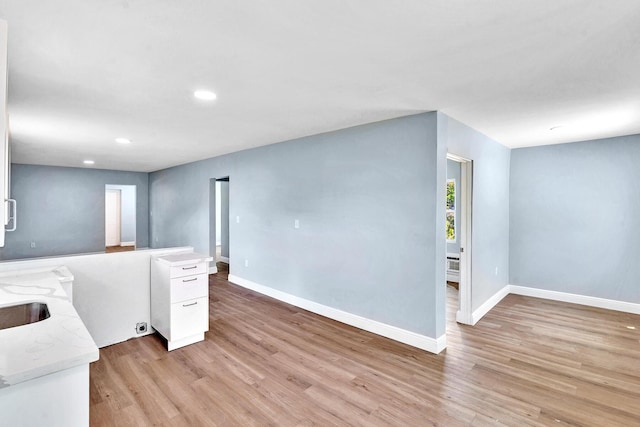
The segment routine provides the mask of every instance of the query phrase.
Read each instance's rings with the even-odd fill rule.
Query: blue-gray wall
[[[198,252],[209,253],[209,179],[229,176],[231,274],[301,297],[434,338],[445,332],[445,254],[444,209],[447,151],[473,161],[473,262],[472,307],[474,311],[508,283],[638,303],[640,299],[639,233],[640,183],[640,136],[511,150],[442,113],[428,113],[366,125],[226,155],[148,174],[127,172],[14,164],[12,168],[12,196],[18,200],[18,231],[7,234],[6,248],[0,248],[0,259],[9,259],[104,251],[104,189],[106,184],[137,185],[137,247],[194,246]],[[294,229],[294,219],[300,220],[300,229]]]
[[[17,200],[18,210],[18,227],[15,232],[7,233],[5,247],[0,249],[0,259],[13,259],[104,251],[105,239],[105,184],[137,185],[137,210],[136,239],[138,248],[148,246],[148,173],[125,172],[106,170],[13,164],[11,171],[11,196]],[[36,248],[30,248],[30,242],[35,242]]]
[[[460,163],[447,159],[447,180],[451,179],[455,179],[455,205],[456,209],[455,226],[455,234],[456,238],[454,242],[447,241],[447,253],[460,253],[460,242],[458,233],[459,225],[459,218],[460,206],[459,204],[461,168]]]
[[[232,274],[275,289],[345,311],[432,337],[445,333],[444,259],[445,255],[444,192],[446,173],[446,150],[437,143],[436,113],[427,113],[361,126],[230,154],[152,173],[150,179],[151,235],[153,247],[192,245],[200,252],[209,254],[209,178],[230,176],[230,268]],[[300,229],[294,229],[294,219],[299,219]]]
[[[105,185],[106,189],[120,190],[121,194],[121,242],[136,242],[136,186],[132,185]],[[141,214],[148,217],[148,212],[141,212]]]
[[[472,218],[472,291],[471,300],[472,310],[476,310],[485,302],[508,284],[509,274],[509,190],[510,150],[497,142],[442,113],[438,113],[438,138],[444,141],[449,152],[473,161]]]
[[[510,223],[510,284],[636,303],[640,302],[640,211],[640,135],[608,139],[512,150],[511,158]]]

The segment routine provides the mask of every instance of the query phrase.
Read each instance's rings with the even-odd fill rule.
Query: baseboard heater
[[[460,255],[453,253],[447,253],[446,266],[446,280],[453,282],[459,282],[460,272]]]

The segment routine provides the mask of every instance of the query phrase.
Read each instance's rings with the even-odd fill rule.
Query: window
[[[455,179],[447,179],[446,204],[446,233],[447,241],[452,243],[456,241],[455,223],[456,217],[456,206],[455,202],[456,198],[456,184]]]

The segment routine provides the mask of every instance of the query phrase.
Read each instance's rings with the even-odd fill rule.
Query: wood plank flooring
[[[451,318],[448,324],[448,349],[437,356],[319,316],[230,284],[223,272],[210,276],[210,330],[203,342],[167,353],[158,336],[147,336],[101,349],[99,361],[91,364],[91,426],[136,426],[155,425],[178,426],[353,426],[467,426],[640,426],[640,316],[513,295],[507,297],[474,327],[460,326]],[[455,313],[457,291],[449,288],[448,312]]]
[[[105,253],[123,252],[128,251],[135,251],[135,246],[108,246],[106,247],[105,248]]]

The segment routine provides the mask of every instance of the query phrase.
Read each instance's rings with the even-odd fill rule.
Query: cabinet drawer
[[[182,277],[182,276],[202,274],[207,272],[207,262],[195,262],[192,264],[187,264],[176,266],[170,267],[170,278]]]
[[[209,330],[208,302],[208,298],[203,297],[195,299],[172,304],[171,307],[171,316],[170,337],[168,338],[170,341],[177,340]]]
[[[208,275],[204,274],[199,274],[199,275],[179,277],[170,279],[171,304],[172,303],[208,296]]]

